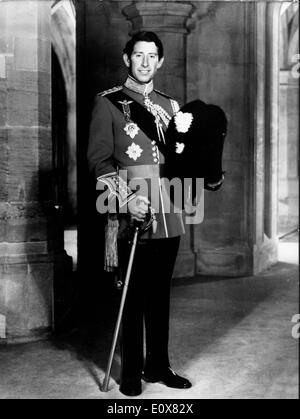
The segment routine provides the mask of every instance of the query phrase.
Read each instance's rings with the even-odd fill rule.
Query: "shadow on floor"
[[[103,377],[99,377],[99,370],[106,371],[110,348],[113,337],[113,333],[121,297],[121,292],[115,287],[114,278],[111,278],[111,283],[97,288],[98,301],[95,297],[90,303],[81,301],[81,296],[78,292],[74,295],[69,307],[66,307],[65,311],[58,320],[55,332],[51,338],[51,342],[54,347],[58,349],[67,351],[80,361],[91,376],[101,391]],[[120,363],[115,361],[119,359],[119,346],[117,343],[115,359],[112,367],[111,378],[118,382]]]
[[[196,359],[208,346],[212,346],[245,319],[259,306],[265,301],[275,299],[285,298],[286,284],[290,277],[297,276],[298,267],[283,263],[279,263],[256,277],[237,278],[200,276],[193,278],[184,278],[173,280],[170,328],[170,353],[173,365],[183,371],[192,359]],[[97,304],[95,299],[87,306],[83,307],[80,302],[80,296],[77,295],[73,306],[64,320],[64,327],[60,327],[51,340],[53,346],[61,350],[69,351],[74,357],[80,361],[100,389],[106,369],[121,295],[112,282],[108,286],[104,287],[98,293],[101,297]],[[111,378],[117,382],[119,381],[120,367],[119,347],[117,346],[116,354],[111,373]],[[99,377],[99,369],[104,373]]]

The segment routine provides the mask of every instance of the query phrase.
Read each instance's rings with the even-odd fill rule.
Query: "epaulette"
[[[123,88],[122,84],[121,86],[116,86],[110,89],[104,91],[97,94],[97,96],[104,96],[111,93],[114,93],[122,89]]]

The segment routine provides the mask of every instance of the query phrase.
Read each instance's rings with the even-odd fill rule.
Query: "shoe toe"
[[[185,389],[191,388],[192,386],[191,382],[187,379],[178,375],[170,368],[169,368],[161,373],[151,374],[147,373],[149,374],[144,373],[143,378],[146,382],[159,382],[167,386],[172,388]]]
[[[187,389],[191,387],[192,387],[192,385],[190,381],[176,374],[175,376],[171,376],[164,380],[161,381],[166,384],[168,386],[174,388],[183,389]]]
[[[191,388],[192,386],[191,382],[188,380],[184,378],[183,377],[184,382],[183,380],[183,388],[186,389]]]

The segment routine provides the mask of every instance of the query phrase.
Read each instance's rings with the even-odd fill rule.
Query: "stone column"
[[[299,79],[293,77],[291,70],[280,70],[280,94],[279,143],[279,154],[282,160],[278,166],[278,227],[279,233],[284,234],[298,227],[299,215],[299,145]]]
[[[206,3],[198,2],[196,13],[198,19],[197,26],[189,38],[188,49],[188,82],[187,97],[188,101],[199,98],[208,103],[213,103],[222,107],[226,112],[229,122],[229,128],[224,149],[223,168],[226,172],[224,186],[217,192],[205,192],[205,207],[204,222],[195,228],[195,250],[197,254],[197,273],[201,274],[227,276],[252,275],[266,268],[277,260],[277,248],[276,227],[277,215],[276,202],[277,182],[276,178],[278,135],[278,50],[278,28],[279,6],[268,5],[264,2],[214,2]]]
[[[5,321],[5,326],[0,337],[10,341],[16,341],[40,338],[48,334],[53,324],[53,280],[57,267],[55,262],[60,256],[63,246],[62,230],[52,202],[51,86],[50,1],[25,1],[0,2],[0,202],[0,313]]]
[[[193,6],[189,2],[163,1],[156,2],[150,1],[138,1],[123,8],[123,13],[131,23],[131,30],[128,35],[132,35],[141,30],[148,30],[157,33],[164,45],[165,58],[165,62],[155,79],[155,85],[157,89],[167,93],[177,99],[180,104],[184,104],[186,100],[186,37],[188,33],[188,28],[187,24],[193,10]],[[191,226],[186,226],[186,232],[181,241],[181,245],[174,274],[176,277],[185,276],[192,276],[195,272],[195,259],[192,241],[192,230]]]

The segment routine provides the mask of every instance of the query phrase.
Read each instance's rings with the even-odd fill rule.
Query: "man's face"
[[[130,70],[130,74],[137,80],[141,83],[147,83],[151,81],[154,77],[157,71],[163,64],[164,58],[159,59],[158,53],[158,49],[154,42],[139,41],[135,45],[130,58],[124,53],[123,57],[125,64]]]

